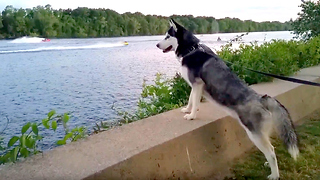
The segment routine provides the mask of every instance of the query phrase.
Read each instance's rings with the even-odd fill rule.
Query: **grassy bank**
[[[319,180],[320,178],[320,119],[312,119],[307,121],[302,125],[296,128],[298,134],[300,139],[300,155],[296,162],[292,159],[285,148],[279,140],[273,139],[272,143],[274,145],[277,156],[281,179],[288,180]],[[264,179],[271,173],[269,167],[263,166],[266,160],[263,154],[255,148],[252,151],[247,153],[245,158],[239,158],[236,162],[232,169],[234,177],[230,178],[226,178],[226,180],[230,180],[234,179],[241,180],[257,180]]]

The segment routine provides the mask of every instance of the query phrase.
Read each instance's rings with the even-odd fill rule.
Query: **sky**
[[[157,1],[151,0],[76,0],[8,0],[0,0],[0,12],[8,5],[12,5],[16,8],[31,8],[39,5],[43,6],[50,4],[53,9],[65,9],[69,8],[74,9],[78,7],[101,8],[111,9],[121,14],[127,12],[140,12],[146,15],[156,15],[169,16],[174,14],[179,15],[208,16],[218,19],[226,17],[234,18],[238,18],[242,20],[251,20],[259,22],[264,21],[278,21],[283,22],[288,21],[292,18],[294,21],[297,17],[297,13],[302,9],[298,7],[301,3],[301,0],[269,0],[265,1],[259,0],[202,0],[161,0]]]

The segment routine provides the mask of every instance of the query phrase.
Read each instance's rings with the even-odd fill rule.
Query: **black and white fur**
[[[208,100],[221,106],[233,117],[238,120],[247,133],[250,139],[265,156],[271,169],[271,173],[268,178],[274,180],[279,178],[279,172],[274,148],[270,142],[269,137],[275,127],[280,137],[283,141],[292,157],[296,159],[299,154],[298,141],[289,113],[283,105],[275,99],[267,95],[262,95],[258,94],[235,75],[221,59],[208,47],[200,43],[199,39],[190,32],[173,20],[170,20],[171,27],[166,34],[165,39],[159,42],[156,46],[164,52],[174,51],[178,59],[181,59],[182,68],[181,75],[190,85],[192,89],[187,106],[180,111],[187,113],[184,118],[188,120],[195,119],[199,106],[202,95]]]

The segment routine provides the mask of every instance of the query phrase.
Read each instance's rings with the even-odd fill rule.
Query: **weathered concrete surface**
[[[238,157],[253,146],[243,130],[236,121],[227,116],[220,108],[207,103],[202,103],[200,109],[197,120],[189,121],[184,120],[180,110],[174,110],[145,119],[92,136],[78,142],[72,143],[32,157],[22,162],[4,167],[0,170],[0,179],[28,180],[47,179],[84,179],[88,180],[95,179],[191,179],[222,179],[228,171],[228,167],[234,158]],[[297,121],[320,109],[320,88],[281,81],[276,81],[272,83],[265,83],[252,86],[259,93],[274,96],[287,107],[294,121]],[[297,77],[319,82],[320,67],[315,67],[302,70]]]

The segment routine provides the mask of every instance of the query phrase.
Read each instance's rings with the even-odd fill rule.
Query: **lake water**
[[[142,85],[144,78],[151,84],[157,72],[172,76],[179,70],[180,65],[173,52],[165,54],[154,46],[165,36],[144,36],[139,37],[98,38],[86,39],[53,39],[49,42],[42,42],[38,39],[32,39],[4,40],[0,41],[0,132],[0,136],[7,137],[20,134],[21,127],[28,121],[41,121],[50,110],[54,109],[59,113],[70,112],[72,117],[69,123],[70,127],[83,125],[91,128],[97,122],[117,119],[117,114],[111,108],[113,104],[119,109],[128,111],[134,109],[142,91]],[[289,32],[255,32],[243,37],[245,43],[256,41],[261,42],[273,39],[290,39],[294,36]],[[198,35],[199,39],[213,49],[218,49],[223,44],[240,33],[228,33],[230,34]],[[63,132],[61,128],[57,133],[53,134],[48,133],[41,146],[47,149],[53,146],[56,139],[63,136]],[[127,41],[130,45],[124,46],[122,41]],[[7,118],[11,121],[5,129]],[[219,36],[223,40],[219,42],[216,41]]]

